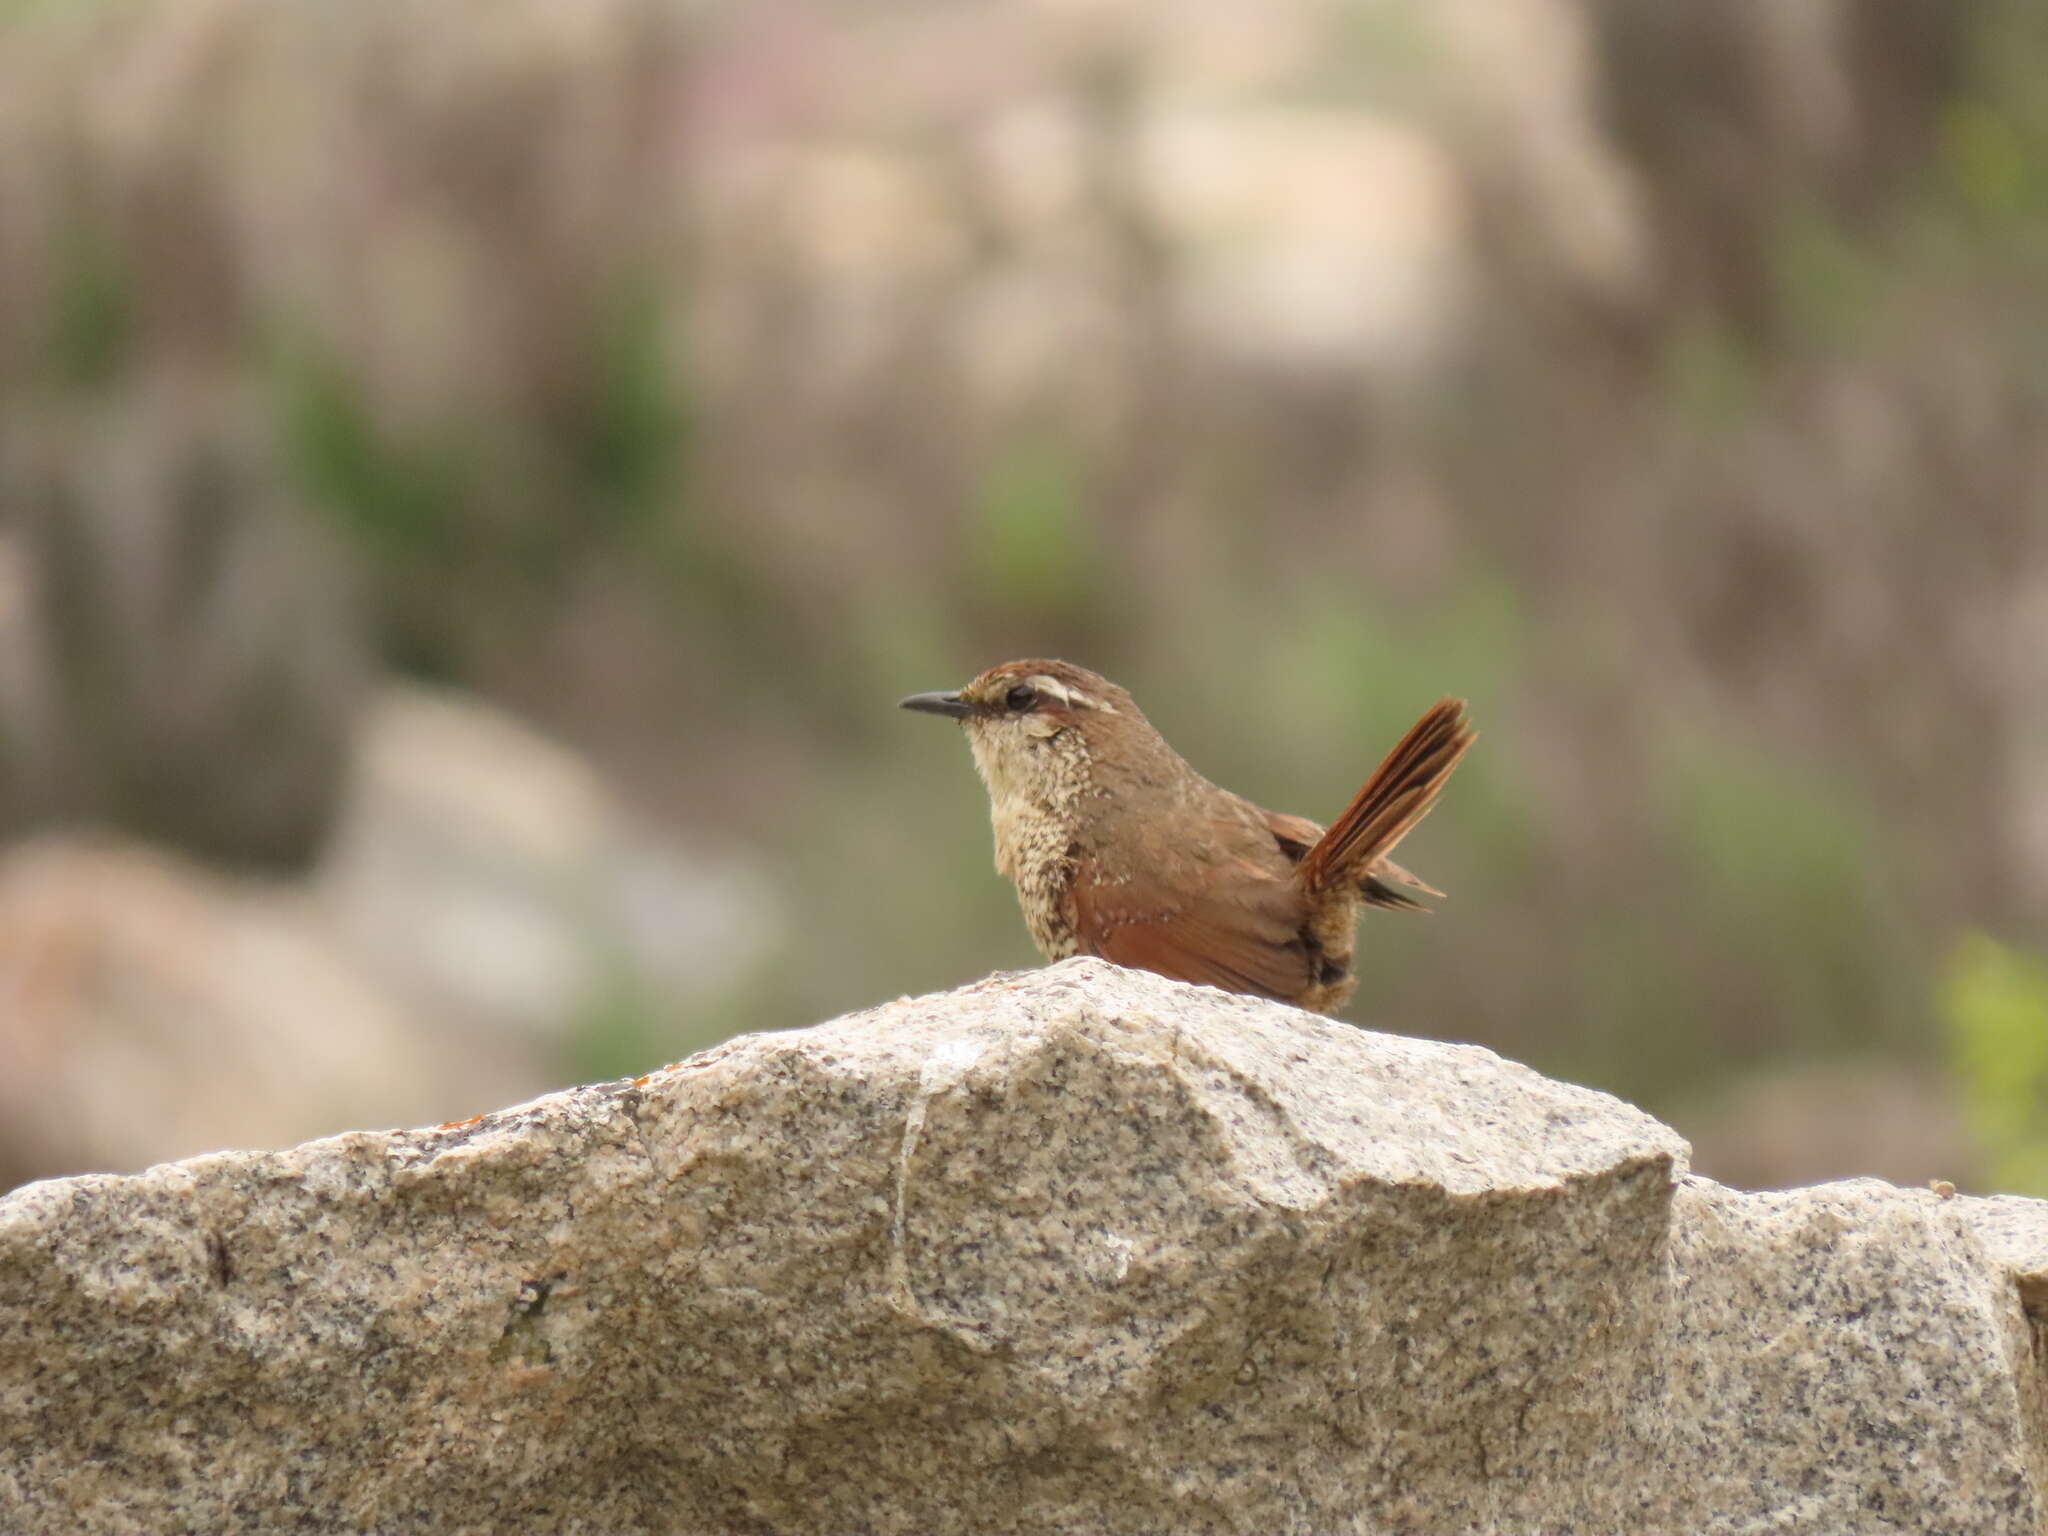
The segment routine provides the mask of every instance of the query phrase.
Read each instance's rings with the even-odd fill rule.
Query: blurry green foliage
[[[598,512],[617,524],[643,524],[656,514],[675,487],[686,456],[691,416],[666,352],[663,295],[652,283],[623,283],[601,306],[591,352],[589,407],[572,448],[577,477],[592,495]]]
[[[589,1082],[639,1076],[715,1043],[731,1032],[732,1012],[714,1005],[723,999],[697,999],[687,1015],[678,998],[647,985],[621,966],[603,980],[577,1011],[569,1031],[561,1069],[567,1081]]]
[[[1665,900],[1660,892],[1600,906],[1598,921],[1579,926],[1571,955],[1569,1010],[1578,1026],[1546,1047],[1542,1067],[1568,1079],[1585,1082],[1632,1099],[1655,1100],[1685,1086],[1731,1075],[1722,1054],[1725,1037],[1716,1027],[1717,999],[1687,974],[1688,952],[1695,948],[1682,905]]]
[[[336,362],[309,350],[297,354],[280,372],[282,428],[289,457],[313,495],[357,546],[376,560],[400,563],[444,559],[456,543],[455,514],[470,476],[451,446],[422,440],[399,442],[374,421],[362,388]]]
[[[1681,417],[1709,426],[1726,428],[1743,424],[1754,414],[1761,396],[1762,370],[1753,348],[1745,343],[1728,321],[1704,312],[1674,326],[1662,356],[1661,392]]]
[[[1525,650],[1527,626],[1518,595],[1509,583],[1475,568],[1443,599],[1411,613],[1360,594],[1355,581],[1333,580],[1302,596],[1281,657],[1268,665],[1288,718],[1275,729],[1294,735],[1319,725],[1334,750],[1357,756],[1360,779],[1437,694],[1416,687],[1417,658],[1428,658],[1427,674],[1439,692],[1467,697],[1482,729],[1499,728]],[[1479,751],[1462,766],[1456,783],[1460,822],[1488,851],[1495,870],[1507,879],[1531,857],[1537,842],[1526,799],[1515,794],[1497,770],[1500,754]],[[1285,808],[1329,819],[1353,786],[1303,785],[1296,791],[1302,802]]]
[[[1648,776],[1648,831],[1621,874],[1582,881],[1570,870],[1538,871],[1530,888],[1543,900],[1559,885],[1587,904],[1569,950],[1569,989],[1553,1007],[1575,1023],[1532,1054],[1544,1068],[1653,1105],[1774,1060],[1825,1059],[1877,1043],[1910,1056],[1920,1032],[1923,958],[1881,858],[1874,817],[1848,786],[1768,745],[1673,733]]]
[[[2003,945],[1981,933],[1970,933],[1957,946],[1949,958],[1938,999],[1952,1065],[1971,1127],[1984,1147],[1992,1179],[2000,1191],[2048,1196],[2048,959]]]
[[[1098,591],[1099,554],[1084,507],[1072,456],[1057,442],[1037,437],[1022,437],[1000,448],[989,466],[968,527],[968,565],[977,591],[990,601],[1035,611],[1051,618],[1085,608]]]
[[[1678,886],[1702,938],[1767,982],[1782,1028],[1770,1045],[1800,1053],[1822,1052],[1873,1038],[1904,1042],[1919,1011],[1906,967],[1914,963],[1905,944],[1885,945],[1884,936],[1902,929],[1902,914],[1888,906],[1875,819],[1841,780],[1803,769],[1785,753],[1694,738],[1671,753],[1662,776],[1664,825],[1682,865]]]
[[[476,420],[456,402],[440,417],[396,423],[378,416],[367,384],[328,349],[297,335],[270,347],[271,371],[286,459],[314,500],[373,572],[388,659],[406,670],[437,677],[462,674],[480,635],[517,628],[553,601],[581,556],[620,557],[634,549],[663,563],[662,541],[687,541],[687,526],[674,505],[688,458],[690,417],[683,388],[666,354],[663,301],[652,285],[628,282],[599,302],[583,348],[566,363],[572,385],[514,418]],[[693,548],[667,565],[704,566],[703,551]]]
[[[100,228],[78,221],[68,225],[59,233],[55,258],[56,280],[47,306],[41,350],[43,374],[60,387],[86,391],[104,389],[118,378],[133,351],[135,326],[133,286],[117,245]]]
[[[462,672],[459,600],[472,589],[445,585],[464,563],[458,514],[474,474],[452,443],[421,430],[403,442],[375,421],[364,390],[336,361],[304,348],[291,354],[277,371],[280,430],[286,463],[318,512],[331,520],[356,558],[368,571],[376,602],[379,648],[388,663],[419,676],[448,680]]]
[[[1957,103],[1948,112],[1942,133],[1942,157],[1949,181],[1968,206],[1991,216],[2011,217],[2021,213],[2036,196],[2036,175],[2025,140],[2012,119],[1984,102],[1971,100]]]
[[[948,668],[959,669],[951,660],[963,651],[950,623],[948,608],[913,593],[898,591],[865,607],[854,621],[854,653],[861,663],[860,676],[872,680],[872,691],[860,711],[876,731],[900,732],[901,722],[872,709],[877,696],[886,702],[890,686],[904,678],[931,677],[930,688],[953,687],[967,679],[946,674]]]
[[[1769,251],[1774,287],[1784,318],[1800,336],[1834,349],[1852,345],[1867,331],[1878,308],[1883,275],[1868,242],[1819,205],[1799,203],[1780,217]]]
[[[2042,173],[2048,157],[2048,80],[2042,76],[2041,60],[2048,55],[2048,10],[2030,0],[1999,0],[1983,6],[1971,34],[1970,87],[1947,107],[1941,126],[1939,164],[1947,191],[1969,212],[1994,225],[2037,224],[2048,209],[2048,177]]]
[[[1294,619],[1283,635],[1287,649],[1273,681],[1288,691],[1295,711],[1332,721],[1345,734],[1390,745],[1430,700],[1409,693],[1419,656],[1429,658],[1428,675],[1472,701],[1478,713],[1510,694],[1526,632],[1519,599],[1511,584],[1474,568],[1442,599],[1411,611],[1364,595],[1355,574],[1339,571],[1313,581],[1290,606]]]

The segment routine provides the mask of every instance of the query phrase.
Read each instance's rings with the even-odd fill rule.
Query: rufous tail
[[[1458,763],[1477,737],[1467,721],[1463,699],[1439,700],[1402,738],[1328,829],[1303,857],[1297,869],[1304,886],[1313,892],[1349,882],[1360,884],[1371,903],[1378,887],[1385,895],[1374,905],[1415,905],[1385,884],[1385,874],[1421,889],[1430,889],[1389,861],[1375,868],[1428,813]]]

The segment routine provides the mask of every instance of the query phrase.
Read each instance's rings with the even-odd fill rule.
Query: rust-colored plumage
[[[1187,980],[1333,1012],[1352,996],[1354,927],[1361,907],[1425,911],[1411,892],[1441,895],[1388,857],[1399,842],[1426,815],[1473,739],[1461,700],[1440,700],[1412,727],[1326,831],[1306,818],[1268,811],[1207,781],[1174,752],[1120,687],[1072,663],[1033,659],[993,667],[958,692],[914,695],[903,706],[960,719],[991,797],[998,869],[1015,882],[1032,938],[1049,959],[1084,953]]]

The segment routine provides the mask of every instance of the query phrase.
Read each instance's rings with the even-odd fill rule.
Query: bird
[[[1014,882],[1031,938],[1048,961],[1087,954],[1177,979],[1334,1014],[1357,989],[1352,960],[1360,910],[1428,911],[1413,893],[1444,895],[1388,857],[1403,837],[1421,821],[1476,738],[1463,699],[1442,698],[1412,726],[1327,829],[1302,816],[1270,811],[1205,779],[1172,748],[1124,689],[1087,668],[1055,659],[1024,659],[993,666],[956,691],[913,693],[899,707],[958,720],[990,798],[997,871]]]

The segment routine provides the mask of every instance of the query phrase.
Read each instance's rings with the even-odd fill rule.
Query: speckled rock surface
[[[0,1202],[0,1529],[11,1531],[1616,1531],[2038,1530],[2043,1516],[2044,1402],[2031,1308],[2048,1288],[2048,1207],[1853,1184],[1744,1196],[1684,1175],[1684,1143],[1637,1110],[1472,1049],[1401,1039],[1084,960],[717,1049],[644,1080],[582,1088],[446,1130],[375,1134],[31,1186]]]

